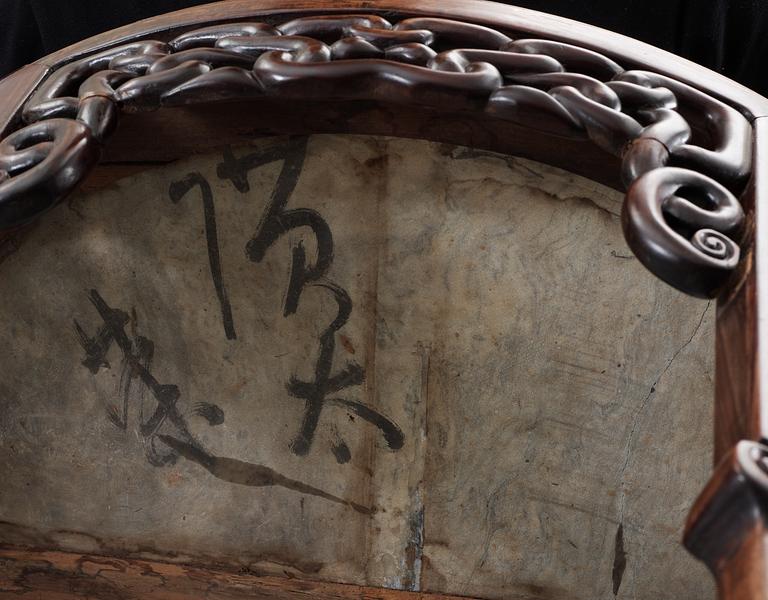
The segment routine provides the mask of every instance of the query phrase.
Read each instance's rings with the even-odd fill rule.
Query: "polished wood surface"
[[[0,137],[4,137],[10,129],[15,128],[18,124],[18,114],[22,105],[26,100],[29,94],[46,75],[51,69],[39,64],[31,64],[18,70],[0,81]]]
[[[761,207],[768,195],[767,175],[760,168],[768,159],[768,100],[719,75],[673,55],[613,33],[533,11],[481,2],[427,0],[418,4],[397,0],[374,2],[359,0],[312,2],[305,0],[264,0],[255,9],[251,1],[232,0],[157,17],[95,37],[51,55],[0,82],[3,104],[0,110],[0,125],[5,131],[14,124],[22,101],[47,72],[77,57],[128,41],[149,37],[167,39],[201,24],[256,17],[284,18],[297,14],[358,11],[440,16],[486,24],[523,35],[532,34],[590,47],[635,68],[650,68],[697,87],[739,109],[756,126],[755,173],[742,200],[749,219],[741,269],[719,301],[716,350],[717,360],[714,460],[721,465],[691,514],[689,538],[718,578],[721,600],[760,600],[768,598],[765,547],[767,536],[762,519],[745,528],[732,510],[710,510],[718,498],[728,497],[734,506],[762,514],[761,486],[732,485],[738,475],[732,459],[735,446],[742,440],[768,439],[768,405],[761,374],[768,373],[768,268],[768,212]],[[404,109],[373,102],[356,105],[354,119],[346,118],[350,108],[342,103],[312,103],[312,112],[300,101],[272,103],[268,100],[258,100],[260,110],[236,110],[238,105],[211,105],[130,116],[124,119],[100,166],[90,178],[92,187],[103,186],[122,174],[259,135],[282,133],[334,132],[381,134],[456,143],[542,160],[619,188],[617,160],[588,142],[563,141],[543,134],[534,136],[515,125],[486,121],[481,117],[441,112],[438,119],[427,109]],[[66,582],[73,571],[78,582],[83,576],[74,557],[45,557]],[[704,552],[695,540],[706,540]],[[145,144],[149,131],[154,144]]]
[[[767,499],[768,487],[762,482],[734,487],[734,450],[741,440],[765,440],[768,436],[768,400],[764,383],[768,369],[768,320],[768,213],[764,205],[768,192],[768,173],[763,166],[768,158],[768,117],[755,120],[756,138],[754,163],[758,166],[745,199],[745,205],[751,220],[749,230],[754,237],[748,245],[750,249],[740,283],[719,303],[716,342],[715,459],[719,464],[710,484],[704,491],[691,512],[686,535],[688,542],[700,536],[712,538],[708,564],[716,577],[720,600],[765,600],[768,596],[768,508]],[[711,509],[710,521],[702,527],[705,506]],[[724,497],[730,501],[722,507]],[[694,524],[700,525],[695,533]]]
[[[768,197],[768,174],[758,167],[742,199],[749,221],[747,228],[749,238],[745,243],[746,253],[741,270],[731,289],[719,299],[716,345],[716,361],[715,446],[713,458],[716,465],[729,453],[740,440],[757,440],[768,438],[768,417],[766,413],[766,391],[762,388],[760,375],[765,365],[764,343],[759,342],[766,339],[764,317],[767,297],[761,290],[765,290],[768,265],[768,250],[765,239],[756,233],[766,230],[768,216],[757,199]],[[755,122],[756,136],[754,165],[765,164],[768,153],[766,138],[768,123],[764,117]]]
[[[458,144],[528,158],[556,166],[600,182],[617,190],[621,189],[619,160],[588,141],[566,139],[537,133],[509,122],[501,122],[488,116],[453,113],[426,108],[371,102],[362,103],[338,101],[327,102],[274,99],[265,98],[246,102],[201,105],[125,115],[105,150],[102,160],[93,177],[100,178],[99,172],[133,164],[166,163],[189,155],[240,143],[254,137],[285,134],[338,133],[384,135]],[[146,144],[148,131],[152,134],[153,144]]]
[[[754,117],[768,115],[768,100],[742,85],[688,60],[631,38],[569,19],[532,10],[480,0],[424,0],[417,3],[405,0],[263,0],[256,5],[249,0],[229,0],[222,2],[190,8],[148,19],[98,35],[53,53],[37,62],[49,66],[56,66],[79,56],[138,38],[155,37],[172,37],[175,32],[192,27],[203,22],[210,23],[270,15],[288,17],[296,13],[319,13],[359,11],[384,14],[391,12],[412,15],[430,15],[479,23],[519,33],[559,40],[590,48],[618,59],[635,68],[647,68],[706,90],[716,96],[738,105],[748,114]]]
[[[0,549],[0,599],[58,600],[109,599],[132,600],[234,600],[240,599],[299,600],[310,598],[321,600],[460,600],[455,596],[412,592],[266,576],[250,571],[236,571],[193,565],[50,551],[40,551],[6,547]]]
[[[690,512],[684,536],[684,543],[690,552],[705,563],[716,578],[720,600],[761,600],[765,598],[768,579],[765,566],[768,562],[768,530],[766,526],[766,509],[764,491],[767,482],[765,462],[766,448],[758,443],[741,441],[721,459],[712,477]]]

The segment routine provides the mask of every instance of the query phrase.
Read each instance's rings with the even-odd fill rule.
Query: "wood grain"
[[[768,563],[768,529],[766,525],[766,508],[764,497],[766,480],[764,467],[759,466],[765,455],[765,447],[751,442],[741,442],[724,456],[704,490],[693,506],[685,528],[684,543],[690,552],[706,564],[717,580],[719,600],[765,600],[768,596],[768,582],[765,568]]]
[[[230,145],[242,144],[262,136],[319,133],[368,134],[420,139],[462,145],[527,158],[562,168],[622,191],[620,161],[589,141],[563,139],[480,114],[441,111],[417,106],[390,105],[374,102],[312,101],[260,98],[246,102],[209,104],[124,115],[104,152],[101,164],[86,182],[86,186],[96,178],[107,184],[109,179],[104,177],[105,169],[118,174],[114,167],[138,163],[163,163]],[[149,131],[153,142],[147,145]]]
[[[71,600],[87,598],[136,600],[235,600],[240,598],[286,600],[302,600],[310,597],[319,600],[458,600],[455,596],[407,592],[342,584],[316,582],[270,576],[266,577],[247,571],[238,572],[215,568],[93,555],[48,551],[40,551],[6,547],[0,550],[0,598],[47,600]]]
[[[741,440],[756,440],[768,438],[768,399],[759,374],[766,372],[768,358],[764,349],[768,334],[765,316],[768,310],[768,243],[763,232],[768,231],[768,213],[757,200],[768,195],[768,173],[758,167],[742,200],[748,217],[747,238],[743,244],[747,254],[742,262],[742,269],[730,293],[719,300],[716,346],[715,465]],[[768,119],[762,118],[754,122],[756,131],[754,165],[763,165],[768,158]]]

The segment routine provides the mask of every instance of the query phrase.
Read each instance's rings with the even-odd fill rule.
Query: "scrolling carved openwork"
[[[652,72],[627,70],[598,52],[555,41],[539,39],[513,39],[500,31],[469,23],[429,17],[409,18],[394,23],[375,15],[331,15],[298,18],[275,26],[258,22],[228,23],[187,32],[168,42],[145,40],[116,47],[68,64],[52,73],[26,102],[21,115],[26,125],[0,141],[0,227],[12,227],[32,220],[72,191],[99,159],[101,147],[116,126],[120,110],[133,112],[180,105],[264,96],[324,100],[371,100],[483,113],[553,136],[589,140],[622,160],[622,180],[627,190],[622,219],[626,240],[641,262],[659,277],[682,291],[701,297],[716,297],[738,264],[745,215],[737,198],[745,187],[751,168],[752,127],[746,118],[734,108],[686,84]]]

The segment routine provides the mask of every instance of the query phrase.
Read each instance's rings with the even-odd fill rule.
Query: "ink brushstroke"
[[[318,497],[339,504],[347,506],[364,515],[370,515],[374,513],[375,509],[338,497],[308,484],[284,476],[275,470],[265,466],[232,458],[216,456],[190,444],[167,435],[158,435],[159,439],[185,458],[200,465],[208,471],[215,477],[221,480],[245,486],[256,487],[278,486],[290,490]]]
[[[292,244],[289,280],[283,304],[283,316],[288,317],[298,310],[303,291],[309,287],[321,288],[330,293],[337,305],[337,315],[319,336],[319,350],[312,381],[302,381],[293,376],[286,385],[289,395],[304,401],[305,408],[300,429],[290,444],[291,451],[298,456],[306,456],[311,448],[323,409],[326,405],[339,406],[351,411],[381,430],[389,449],[398,450],[404,445],[404,433],[393,421],[362,403],[352,400],[326,397],[363,384],[365,377],[365,369],[355,361],[348,362],[338,373],[331,373],[336,346],[336,334],[348,321],[353,308],[351,298],[345,289],[327,277],[334,258],[333,234],[328,224],[317,211],[307,208],[288,209],[287,204],[295,189],[306,159],[307,137],[291,138],[284,147],[271,147],[237,158],[228,148],[223,155],[223,161],[217,167],[218,178],[230,180],[239,192],[246,193],[250,190],[248,171],[282,159],[282,166],[268,204],[252,238],[246,245],[246,255],[253,262],[260,263],[270,248],[287,233],[300,228],[308,228],[315,237],[317,250],[314,262],[308,261],[302,240]],[[345,442],[339,438],[330,448],[338,463],[343,464],[350,460],[351,455]]]
[[[139,430],[147,447],[148,461],[155,466],[174,464],[179,456],[198,463],[220,480],[254,487],[277,486],[347,506],[364,515],[372,515],[374,509],[333,495],[308,484],[284,476],[269,467],[226,457],[213,456],[191,433],[186,420],[177,408],[181,394],[177,385],[160,383],[150,371],[151,358],[154,354],[154,342],[138,336],[139,342],[132,341],[124,328],[130,323],[134,323],[125,311],[111,307],[96,289],[90,291],[90,300],[103,321],[95,336],[90,337],[76,319],[74,325],[78,340],[86,354],[82,362],[95,376],[102,367],[109,368],[107,354],[114,343],[121,351],[125,365],[123,371],[129,370],[130,377],[138,377],[145,388],[149,390],[156,401],[155,411],[148,420],[139,419]],[[212,426],[224,423],[224,411],[216,405],[205,401],[195,405],[194,413],[204,418]],[[123,416],[118,416],[114,410],[109,411],[110,420],[123,431],[127,430],[128,414],[128,397],[124,396]],[[183,440],[160,432],[160,428],[168,421]],[[168,453],[160,453],[154,446],[154,439],[158,439],[172,450]],[[120,389],[130,389],[121,381]]]
[[[203,207],[205,231],[211,276],[219,302],[226,339],[232,340],[237,339],[231,307],[223,278],[214,199],[210,185],[206,179],[199,173],[193,171],[181,180],[171,183],[169,190],[169,196],[174,204],[178,204],[181,200],[193,187],[198,186],[201,192]]]
[[[102,367],[110,368],[107,355],[112,345],[116,344],[122,355],[123,364],[120,385],[122,392],[123,409],[121,416],[112,406],[108,411],[109,419],[118,427],[126,431],[131,391],[131,380],[136,377],[144,385],[138,403],[140,408],[139,429],[146,450],[148,461],[156,467],[175,463],[175,454],[163,454],[154,446],[154,438],[165,422],[170,422],[182,438],[192,445],[199,447],[199,443],[190,432],[186,420],[178,409],[177,402],[181,395],[178,385],[160,383],[150,371],[154,352],[154,342],[135,333],[132,340],[124,329],[132,321],[125,311],[110,307],[98,291],[92,288],[89,294],[90,301],[103,321],[95,336],[89,337],[78,321],[74,319],[74,327],[78,340],[86,355],[82,362],[95,376]],[[156,402],[155,410],[145,421],[143,414],[143,389],[148,389]]]

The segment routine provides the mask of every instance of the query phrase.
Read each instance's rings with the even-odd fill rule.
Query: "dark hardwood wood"
[[[26,100],[29,94],[48,73],[51,69],[39,64],[31,64],[20,69],[0,81],[0,139],[6,135],[8,131],[18,126],[18,115],[22,105]]]
[[[768,308],[768,212],[759,200],[768,197],[768,173],[758,167],[742,200],[748,215],[749,240],[744,244],[748,250],[740,276],[730,292],[719,299],[716,328],[716,394],[714,426],[714,457],[717,468],[709,483],[691,510],[686,528],[685,543],[692,553],[706,562],[716,577],[720,600],[765,600],[768,596],[768,535],[765,486],[747,479],[738,460],[737,449],[744,440],[765,440],[768,436],[768,407],[764,382],[767,371],[765,346],[768,335],[765,318]],[[754,122],[756,137],[754,164],[763,166],[768,158],[768,119],[761,117]]]
[[[711,479],[691,510],[685,530],[684,542],[689,551],[706,564],[716,578],[720,600],[762,600],[768,596],[766,565],[768,565],[768,530],[766,526],[768,482],[768,467],[765,462],[767,448],[758,443],[741,441],[722,458]]]
[[[619,35],[557,17],[513,7],[464,0],[388,1],[340,0],[263,0],[256,8],[250,0],[232,0],[157,17],[95,37],[51,55],[0,82],[0,127],[4,132],[15,126],[22,102],[49,71],[90,53],[141,38],[167,40],[201,25],[253,18],[273,23],[295,16],[361,11],[383,15],[429,15],[489,25],[504,32],[554,39],[596,50],[630,68],[647,68],[696,87],[740,110],[755,127],[754,173],[741,200],[747,216],[742,262],[718,303],[716,350],[715,460],[720,466],[692,511],[685,539],[689,548],[708,564],[717,577],[721,599],[768,599],[766,533],[762,495],[766,490],[747,478],[737,450],[744,440],[768,440],[768,406],[762,380],[768,372],[768,246],[768,211],[761,206],[768,198],[768,176],[760,168],[768,159],[768,100],[735,83],[683,59]],[[514,154],[553,164],[621,189],[619,158],[587,141],[560,138],[477,113],[373,101],[276,99],[261,98],[244,103],[199,105],[125,116],[87,186],[100,187],[123,175],[198,152],[264,135],[322,132],[364,133],[421,138]],[[2,554],[3,586],[32,582],[26,587],[3,589],[13,596],[73,598],[102,593],[136,594],[146,586],[145,572],[163,581],[161,596],[144,590],[141,597],[193,597],[209,593],[208,582],[217,581],[225,595],[205,597],[238,597],[244,585],[265,597],[390,598],[419,598],[424,596],[365,590],[352,586],[338,586],[278,581],[246,575],[246,583],[225,572],[122,559],[106,559],[51,552],[7,550]],[[665,145],[655,139],[642,144],[647,151],[663,155]],[[98,588],[106,577],[112,587]]]
[[[21,68],[0,81],[0,139],[6,136],[8,132],[19,126],[21,108],[31,92],[50,71],[48,67],[38,64],[32,64]],[[0,263],[8,255],[16,251],[23,239],[23,232],[15,231],[0,232]]]
[[[718,97],[739,105],[747,113],[755,117],[768,115],[768,101],[757,93],[721,75],[676,55],[619,34],[561,17],[523,8],[479,0],[421,0],[417,3],[410,0],[262,0],[256,5],[250,0],[231,0],[190,8],[143,20],[93,37],[53,53],[37,62],[47,66],[55,66],[86,54],[139,38],[158,37],[169,39],[184,29],[190,29],[202,23],[223,22],[268,15],[275,20],[298,13],[302,14],[359,11],[382,14],[395,12],[412,15],[429,15],[478,23],[522,34],[558,40],[589,48],[621,60],[628,66],[653,70],[708,91]]]
[[[764,347],[767,340],[764,319],[768,298],[765,293],[768,279],[768,250],[764,236],[758,233],[767,231],[768,215],[757,199],[768,197],[768,174],[758,167],[742,199],[748,217],[746,248],[747,252],[739,275],[729,292],[719,299],[718,305],[716,339],[716,368],[715,439],[714,460],[716,464],[741,440],[756,440],[768,438],[768,421],[766,396],[760,373],[766,373]],[[768,122],[764,117],[755,121],[756,136],[754,165],[763,165],[768,158]]]
[[[237,570],[94,555],[6,547],[0,549],[0,598],[13,599],[48,600],[114,599],[127,600],[227,600],[247,599],[302,600],[309,598],[320,600],[459,600],[458,597],[439,594],[419,593],[269,576],[261,576],[248,570]]]
[[[197,153],[207,152],[224,146],[242,144],[258,136],[318,133],[370,134],[422,139],[461,145],[539,160],[598,181],[615,189],[621,189],[620,160],[586,140],[575,140],[539,134],[509,122],[501,122],[488,116],[457,112],[453,113],[420,107],[367,102],[325,102],[262,98],[246,102],[227,103],[225,109],[222,105],[207,104],[125,115],[105,151],[100,165],[91,177],[100,177],[99,170],[139,163],[164,163]],[[153,144],[146,145],[146,133],[152,131]]]
[[[168,40],[139,40],[87,56],[59,67],[33,92],[21,111],[25,126],[10,133],[0,146],[0,227],[9,228],[27,224],[74,191],[98,161],[122,114],[223,101],[309,102],[301,112],[316,113],[336,103],[345,107],[329,120],[332,130],[351,120],[366,124],[360,113],[375,103],[392,105],[390,121],[401,121],[401,113],[418,107],[438,131],[453,127],[455,113],[466,123],[496,119],[501,130],[514,123],[527,145],[552,138],[542,155],[559,158],[562,150],[586,139],[606,153],[621,159],[621,179],[628,192],[621,219],[626,241],[639,260],[658,277],[692,296],[714,298],[728,285],[740,261],[744,214],[738,198],[751,171],[753,130],[747,118],[734,107],[680,81],[655,72],[632,70],[593,50],[548,39],[512,39],[504,30],[461,20],[388,13],[390,21],[379,15],[307,14],[285,21],[278,12],[256,23],[241,21],[188,30]],[[420,122],[411,122],[402,134],[429,138]],[[583,160],[575,160],[578,172],[588,171]],[[699,203],[678,191],[684,189],[699,197]],[[464,131],[460,141],[477,146]]]

